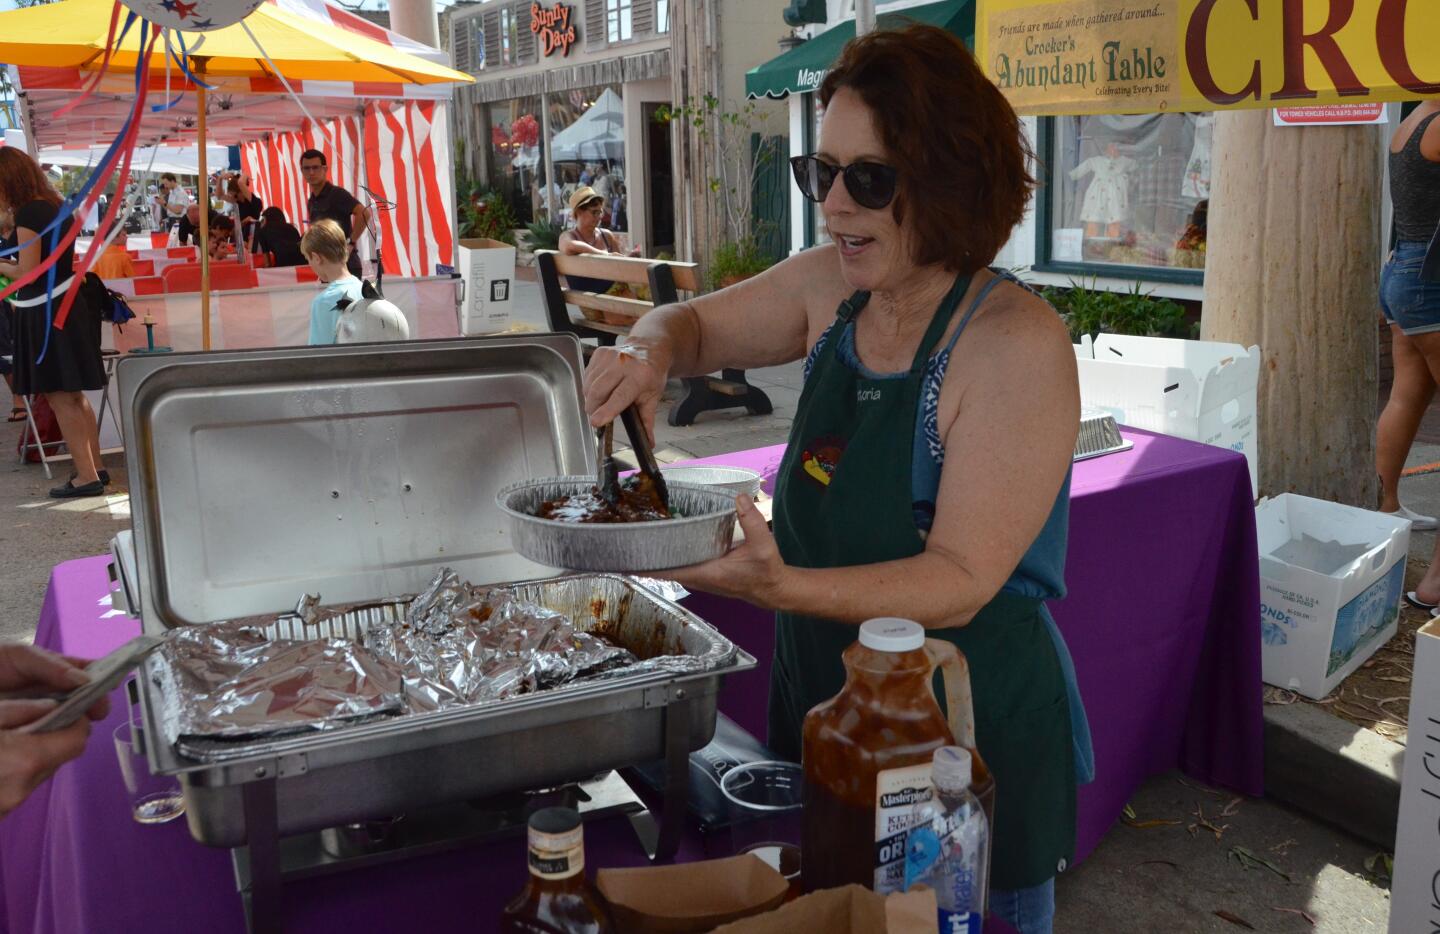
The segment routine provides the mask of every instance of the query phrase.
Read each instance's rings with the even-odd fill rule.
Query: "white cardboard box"
[[[465,335],[494,333],[507,330],[511,324],[516,261],[516,247],[500,241],[482,238],[468,238],[459,240],[459,271],[464,282],[464,294],[460,314],[460,332]]]
[[[1084,351],[1084,342],[1076,347],[1082,403],[1108,411],[1121,424],[1227,448],[1246,455],[1253,490],[1257,488],[1258,436],[1256,419],[1260,348],[1215,342],[1102,334],[1092,343],[1093,360]]]
[[[1440,620],[1434,620],[1419,630],[1416,639],[1407,743],[1404,758],[1391,890],[1389,934],[1408,934],[1440,930]]]
[[[1284,494],[1261,502],[1256,511],[1261,583],[1262,673],[1263,681],[1320,700],[1395,634],[1410,534],[1410,520],[1292,494]]]

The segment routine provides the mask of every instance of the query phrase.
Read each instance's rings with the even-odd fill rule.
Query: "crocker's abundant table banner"
[[[1408,100],[1440,94],[1440,0],[1047,0],[981,0],[976,25],[976,52],[982,66],[1021,114],[1142,113]]]

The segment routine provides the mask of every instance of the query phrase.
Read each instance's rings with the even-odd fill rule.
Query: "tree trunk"
[[[1258,396],[1259,496],[1290,492],[1373,509],[1377,493],[1374,454],[1377,357],[1376,325],[1380,237],[1381,157],[1379,127],[1275,127],[1269,110],[1218,113],[1214,135],[1202,339],[1259,346],[1262,353]]]

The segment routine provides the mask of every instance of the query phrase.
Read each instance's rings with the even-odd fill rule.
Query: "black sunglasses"
[[[855,202],[868,210],[885,208],[895,197],[898,174],[894,168],[874,162],[857,162],[841,167],[826,163],[815,155],[793,157],[790,161],[796,182],[805,198],[822,203],[827,197],[837,177],[843,174],[846,189]]]

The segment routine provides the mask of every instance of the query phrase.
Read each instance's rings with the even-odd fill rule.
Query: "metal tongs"
[[[670,515],[668,489],[640,420],[638,410],[632,405],[622,411],[621,420],[630,439],[641,477],[635,489],[639,494],[652,496],[661,514]],[[618,505],[621,494],[619,482],[619,466],[613,455],[614,426],[612,421],[597,430],[597,488],[601,497],[612,505]]]

